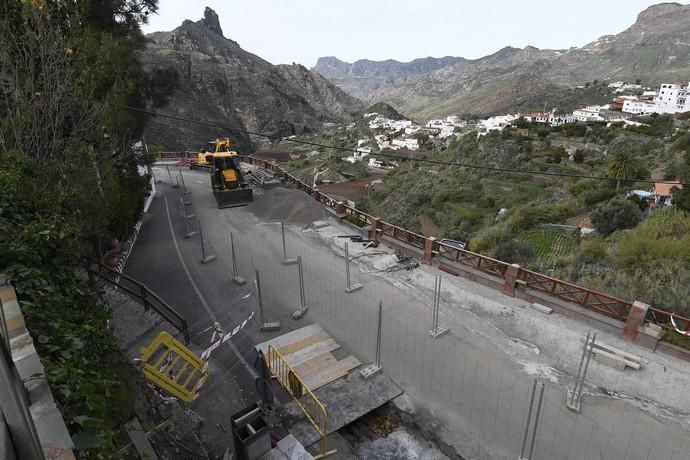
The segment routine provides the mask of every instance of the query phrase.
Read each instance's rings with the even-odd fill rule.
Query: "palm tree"
[[[612,155],[607,166],[606,174],[608,177],[617,179],[616,190],[618,190],[621,180],[629,180],[637,178],[640,170],[640,163],[629,151],[619,151]]]

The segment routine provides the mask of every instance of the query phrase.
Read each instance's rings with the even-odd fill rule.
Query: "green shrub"
[[[607,186],[601,186],[596,188],[590,188],[589,190],[585,190],[581,195],[582,200],[586,206],[591,206],[598,203],[609,200],[617,195],[614,188]]]
[[[509,263],[517,263],[524,264],[534,257],[534,251],[531,245],[514,239],[512,239],[499,244],[494,251],[494,258]]]
[[[575,259],[578,264],[594,264],[602,262],[608,256],[608,247],[604,239],[598,238],[594,238],[582,244]]]
[[[615,231],[635,227],[642,219],[641,211],[635,204],[627,200],[617,199],[613,199],[605,204],[600,206],[591,213],[591,220],[593,225],[600,234],[605,235],[609,235]]]

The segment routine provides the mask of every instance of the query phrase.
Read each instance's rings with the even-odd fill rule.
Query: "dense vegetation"
[[[385,177],[385,187],[370,191],[357,206],[390,222],[418,232],[422,230],[423,219],[430,220],[440,229],[436,236],[469,241],[472,250],[631,299],[639,299],[667,309],[690,314],[685,300],[690,292],[690,217],[690,190],[674,190],[675,207],[651,210],[647,202],[626,194],[633,189],[651,190],[652,184],[635,182],[642,178],[690,181],[690,140],[687,121],[657,115],[640,119],[642,126],[626,127],[619,124],[608,127],[604,123],[576,124],[557,127],[518,121],[516,126],[529,129],[527,137],[510,128],[479,137],[472,131],[447,145],[431,143],[412,155],[451,162],[522,170],[604,177],[608,180],[507,173],[404,161]],[[356,139],[375,135],[359,123],[349,130],[333,130],[319,135],[320,142],[356,147]],[[288,166],[310,178],[306,162],[311,165],[327,152],[322,151],[311,158],[291,161]],[[582,237],[577,229],[587,217],[598,231],[592,235]],[[335,163],[339,152],[330,152],[331,162]]]
[[[134,397],[130,369],[106,323],[110,315],[98,288],[89,283],[83,269],[85,256],[100,256],[108,240],[125,238],[141,212],[148,181],[137,172],[144,160],[132,147],[140,138],[147,120],[144,115],[123,110],[121,104],[144,108],[162,104],[175,81],[175,74],[159,68],[144,72],[136,54],[145,42],[138,25],[156,8],[157,0],[113,0],[89,2],[65,2],[54,0],[9,0],[0,7],[0,269],[14,284],[30,331],[46,370],[46,376],[82,458],[108,458],[117,443],[119,426],[130,416]]]

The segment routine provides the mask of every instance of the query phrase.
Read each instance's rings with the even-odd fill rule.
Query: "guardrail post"
[[[640,326],[643,324],[650,306],[649,305],[639,301],[634,301],[631,308],[622,333],[623,336],[626,340],[633,341],[637,338]]]
[[[512,264],[508,266],[504,275],[504,282],[503,293],[510,296],[515,297],[515,285],[518,278],[520,267],[518,264]]]
[[[184,336],[185,345],[189,345],[191,343],[191,339],[188,326],[186,319],[181,319],[181,323],[183,338]]]
[[[432,265],[433,253],[433,248],[436,238],[432,236],[425,239],[424,246],[424,256],[423,260],[424,264],[428,265]]]
[[[146,289],[144,285],[140,285],[139,287],[140,289],[140,293],[145,312],[149,312],[149,302],[148,304]]]

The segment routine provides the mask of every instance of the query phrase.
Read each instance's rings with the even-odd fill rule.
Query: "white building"
[[[353,153],[353,155],[346,157],[345,160],[351,163],[353,163],[361,161],[366,157],[370,155],[372,151],[371,147],[362,147],[357,149],[357,151]]]
[[[642,100],[636,99],[630,99],[626,98],[623,103],[622,112],[631,113],[637,115],[645,115],[653,113],[657,111],[657,104],[653,102],[649,101]]]
[[[573,117],[578,121],[584,122],[597,121],[605,121],[599,114],[601,110],[607,108],[606,106],[599,106],[595,105],[593,106],[588,106],[584,108],[578,109],[573,112]]]
[[[391,143],[391,148],[395,150],[402,148],[415,151],[419,149],[419,144],[417,138],[402,138],[398,139],[394,139]]]
[[[654,101],[656,104],[656,109],[658,113],[664,113],[671,114],[690,111],[690,104],[687,98],[688,88],[688,84],[666,83],[661,85],[658,95]]]
[[[492,131],[502,131],[505,127],[510,126],[512,122],[518,118],[518,116],[510,114],[505,115],[495,116],[484,120],[480,120],[478,124],[478,136],[484,135]]]

